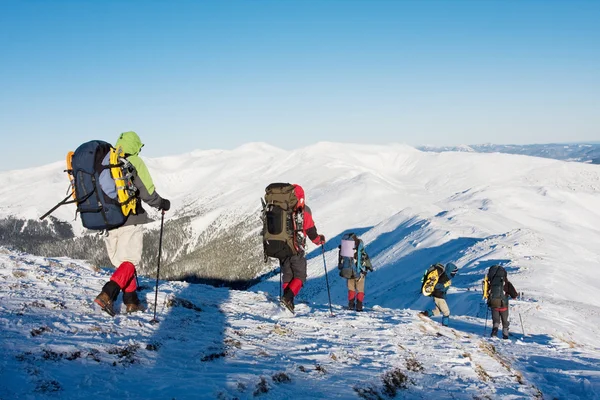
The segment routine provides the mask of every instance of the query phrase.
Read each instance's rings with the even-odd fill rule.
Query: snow
[[[119,302],[117,316],[112,318],[98,310],[92,300],[112,271],[95,270],[82,260],[46,259],[2,248],[0,256],[1,269],[0,338],[4,350],[0,358],[0,398],[46,399],[61,398],[83,399],[99,395],[136,399],[253,398],[264,388],[260,398],[272,399],[291,398],[315,399],[330,398],[358,398],[358,393],[376,392],[386,399],[383,378],[396,375],[398,387],[390,386],[400,398],[542,398],[590,399],[600,395],[599,349],[576,343],[567,337],[555,337],[540,333],[527,323],[524,338],[520,326],[511,340],[491,339],[483,335],[485,319],[458,315],[452,317],[452,328],[442,327],[438,318],[417,317],[416,310],[375,305],[360,313],[347,311],[333,303],[333,317],[326,302],[304,301],[297,305],[297,314],[293,317],[277,305],[277,292],[241,291],[175,282],[160,282],[156,314],[159,324],[150,323],[154,316],[154,281],[142,277],[140,297],[150,306],[147,312],[127,315]],[[513,307],[512,324],[519,325],[515,312],[535,305],[529,300],[521,300]],[[340,303],[340,296],[334,295],[334,303]]]
[[[260,198],[269,182],[284,181],[303,184],[319,231],[329,239],[324,248],[308,248],[308,281],[298,297],[298,314],[292,318],[278,307],[279,275],[244,291],[175,282],[160,282],[157,306],[159,324],[153,325],[154,281],[140,276],[141,296],[151,308],[145,313],[107,317],[91,302],[111,273],[109,269],[94,270],[87,262],[62,258],[51,260],[3,248],[0,255],[0,340],[4,351],[0,359],[0,398],[81,398],[109,394],[125,398],[214,399],[259,398],[389,398],[396,388],[398,398],[600,398],[600,303],[597,270],[600,263],[600,171],[597,166],[516,155],[461,152],[427,153],[403,145],[367,146],[324,142],[290,152],[255,142],[233,150],[200,150],[179,156],[145,159],[161,194],[173,200],[169,218],[191,215],[193,235],[198,235],[218,219],[222,229],[257,210]],[[38,168],[0,173],[0,218],[10,215],[33,218],[60,201],[68,183],[61,162]],[[376,271],[367,276],[366,313],[344,311],[346,284],[337,274],[337,246],[344,231],[356,230],[364,241]],[[487,267],[501,262],[522,297],[510,303],[511,340],[489,339],[490,323],[481,300],[480,284]],[[420,277],[431,263],[452,261],[460,268],[447,297],[452,314],[449,328],[441,327],[439,318],[421,319],[416,313],[431,306],[431,299],[419,295]],[[74,209],[64,206],[53,215],[71,222]],[[329,313],[328,281],[334,316]]]

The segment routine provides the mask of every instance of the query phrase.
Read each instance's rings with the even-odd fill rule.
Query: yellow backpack
[[[111,148],[109,159],[111,176],[115,181],[118,201],[121,206],[121,210],[126,217],[131,213],[135,214],[136,212],[137,199],[135,195],[136,190],[132,181],[132,173],[133,167],[125,157],[121,145],[117,149]]]

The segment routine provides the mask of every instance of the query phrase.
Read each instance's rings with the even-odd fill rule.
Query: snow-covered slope
[[[336,275],[337,249],[342,232],[356,229],[365,241],[376,270],[367,277],[366,305],[387,316],[349,316],[340,332],[328,330],[326,281],[321,250],[310,247],[308,280],[298,299],[308,303],[305,315],[293,320],[295,336],[313,335],[314,341],[329,333],[335,337],[321,340],[341,342],[348,352],[365,332],[339,333],[360,326],[379,326],[381,331],[391,330],[393,336],[413,335],[423,322],[415,320],[414,311],[430,307],[430,300],[417,294],[423,270],[434,262],[455,262],[460,269],[447,298],[452,311],[451,326],[470,335],[482,335],[487,311],[481,305],[480,283],[487,268],[496,263],[504,264],[522,298],[511,305],[511,331],[521,332],[521,323],[538,349],[503,353],[547,396],[592,398],[598,395],[598,376],[587,362],[596,363],[600,330],[600,283],[596,278],[600,257],[600,172],[597,166],[506,154],[452,153],[424,153],[403,145],[365,146],[331,143],[320,143],[299,150],[285,151],[262,144],[250,144],[231,151],[195,151],[178,157],[146,159],[160,193],[173,200],[173,210],[167,217],[175,219],[185,215],[191,218],[192,236],[199,237],[214,222],[224,230],[246,216],[257,214],[259,199],[269,182],[285,181],[303,184],[319,231],[327,236],[325,257],[333,304],[345,304],[345,282]],[[58,201],[67,184],[60,162],[46,167],[0,174],[0,216],[13,215],[30,218],[40,215]],[[232,299],[233,313],[220,316],[233,326],[246,319],[275,323],[272,317],[255,311],[270,306],[263,293],[275,296],[280,292],[278,275],[252,288],[255,294],[232,291],[223,296]],[[220,293],[171,283],[173,293],[186,292],[183,297]],[[493,379],[491,397],[503,395],[530,398],[531,392],[504,392]],[[297,338],[290,347],[302,354],[312,340]],[[430,390],[442,390],[430,375],[417,397]],[[88,303],[102,283],[95,281],[81,297]],[[276,347],[276,354],[295,369],[298,358],[286,358],[284,347]],[[352,382],[337,375],[333,379],[351,392]],[[64,206],[56,215],[69,221],[74,213]],[[452,386],[458,398],[466,389],[462,386]],[[561,363],[558,358],[574,359],[576,352],[582,359]],[[415,332],[395,331],[397,323]],[[564,345],[569,354],[552,354]],[[388,365],[377,360],[380,374]],[[469,387],[469,380],[450,374]],[[449,360],[441,350],[435,358]],[[558,365],[557,372],[549,372],[550,364]],[[477,337],[467,352],[479,346]],[[553,382],[565,387],[552,390]],[[32,191],[46,194],[40,199]]]
[[[67,259],[45,259],[0,248],[0,341],[3,350],[0,356],[0,399],[84,399],[102,397],[133,399],[282,399],[286,398],[317,399],[456,398],[530,399],[534,398],[591,399],[600,397],[599,349],[530,331],[524,339],[520,333],[507,340],[483,338],[484,319],[461,316],[452,319],[452,328],[441,327],[438,321],[418,317],[415,310],[376,306],[363,313],[349,312],[334,304],[332,317],[326,302],[299,303],[297,316],[291,317],[276,305],[276,293],[241,291],[175,282],[160,282],[157,299],[157,324],[152,324],[155,294],[153,281],[142,278],[140,295],[151,308],[146,312],[130,315],[119,313],[114,319],[99,311],[92,301],[102,283],[111,275],[109,270],[95,270],[85,262]],[[389,293],[380,300],[391,300],[396,295]]]

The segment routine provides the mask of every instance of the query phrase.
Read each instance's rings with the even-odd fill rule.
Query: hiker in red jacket
[[[290,311],[294,312],[294,297],[298,294],[307,278],[307,262],[305,256],[305,250],[302,245],[301,251],[297,254],[279,260],[283,277],[283,296],[281,301]],[[310,208],[305,205],[305,196],[303,188],[299,185],[293,184],[295,194],[298,199],[297,209],[303,211],[303,234],[309,238],[315,245],[323,245],[325,242],[325,237],[317,233],[317,229],[313,220]]]

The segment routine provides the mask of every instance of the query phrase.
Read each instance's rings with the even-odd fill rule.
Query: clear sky
[[[0,170],[30,167],[64,159],[66,152],[93,138],[114,142],[121,131],[136,130],[146,145],[143,154],[154,157],[188,152],[195,149],[233,148],[248,142],[260,141],[289,149],[323,141],[448,145],[487,143],[538,143],[600,140],[600,1],[390,1],[306,1],[17,1],[7,0],[0,2],[0,132],[5,151],[0,163]]]

